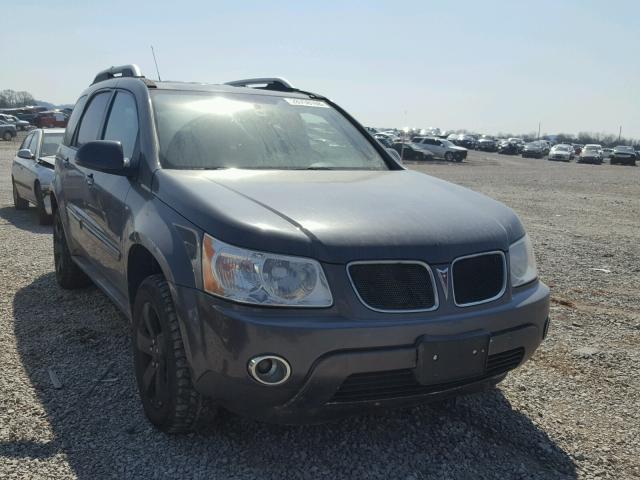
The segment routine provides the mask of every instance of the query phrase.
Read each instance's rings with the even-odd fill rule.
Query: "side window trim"
[[[110,99],[108,105],[104,119],[100,130],[99,139],[104,139],[107,127],[112,111],[118,93],[122,94],[129,95],[133,101],[136,111],[136,116],[138,127],[131,156],[129,160],[132,164],[137,157],[139,150],[140,124],[140,113],[136,97],[134,93],[128,90],[120,88],[114,88]]]
[[[73,131],[65,132],[63,139],[62,144],[70,148],[76,148],[73,144],[74,139],[77,128],[79,124],[79,119],[77,120],[73,119],[73,113],[75,113],[75,108],[81,103],[80,109],[82,110],[80,113],[80,117],[82,117],[84,113],[85,107],[86,109],[87,95],[81,95],[77,100],[74,106],[74,108],[69,118],[69,122],[67,124],[67,130],[71,126]],[[75,120],[75,123],[71,125],[71,120]]]
[[[82,114],[76,125],[75,129],[70,146],[75,149],[78,149],[77,142],[77,137],[81,126],[88,109],[90,107],[93,100],[99,94],[107,92],[109,94],[109,98],[107,101],[107,105],[110,105],[113,99],[114,95],[114,90],[110,88],[106,88],[95,91],[90,97],[87,98],[84,106]],[[104,128],[108,115],[106,114],[102,117],[100,125],[98,129],[99,134],[98,138],[102,138]]]
[[[21,149],[29,148],[31,141],[35,132],[31,132],[33,133],[30,133],[26,136],[21,145],[20,148]]]

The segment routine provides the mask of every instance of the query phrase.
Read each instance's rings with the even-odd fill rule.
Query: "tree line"
[[[21,107],[29,105],[34,105],[36,101],[31,93],[24,91],[16,91],[9,89],[0,90],[0,108],[14,108]]]
[[[640,147],[640,140],[625,137],[612,134],[602,133],[580,132],[576,135],[561,133],[553,135],[545,133],[540,136],[541,139],[552,139],[557,143],[564,143],[571,144],[575,143],[582,144],[598,144],[604,147],[614,147],[620,145],[628,145],[636,147]],[[517,135],[499,133],[498,137],[503,138],[517,137],[522,138],[526,141],[533,141],[538,139],[537,133],[533,133]]]

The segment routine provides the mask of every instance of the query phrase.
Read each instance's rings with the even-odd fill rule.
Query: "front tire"
[[[203,398],[194,388],[177,317],[168,284],[162,275],[158,274],[147,277],[141,284],[136,294],[133,312],[133,342],[135,374],[144,411],[148,419],[159,429],[167,433],[186,433],[194,430],[203,411]]]
[[[5,131],[3,134],[3,137],[2,137],[4,141],[11,141],[13,137],[11,133],[9,131]]]
[[[73,260],[68,246],[59,210],[54,210],[53,221],[54,225],[53,232],[54,254],[54,259],[56,278],[59,285],[65,289],[76,289],[85,287],[91,284],[91,280],[86,275]]]
[[[27,200],[21,198],[17,190],[14,179],[12,177],[12,184],[13,196],[14,206],[16,210],[25,210],[28,208],[29,204]]]
[[[453,161],[453,153],[451,152],[446,152],[444,158],[445,160],[450,162]]]

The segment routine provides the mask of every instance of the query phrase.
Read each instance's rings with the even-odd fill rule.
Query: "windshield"
[[[556,146],[552,148],[554,148],[554,150],[563,151],[568,151],[569,149],[570,148],[566,145],[556,145]]]
[[[587,151],[595,151],[599,150],[599,147],[595,146],[586,146],[585,149]]]
[[[633,148],[634,147],[626,146],[616,146],[615,149],[616,151],[631,152],[635,152]]]
[[[44,138],[42,144],[40,155],[41,157],[55,155],[61,142],[63,137],[63,132],[59,133],[45,133]]]
[[[257,169],[343,169],[388,170],[386,162],[361,133],[343,116],[324,101],[266,95],[152,91],[152,99],[160,148],[160,161],[164,168],[185,169],[207,169],[230,168]]]
[[[455,145],[451,142],[448,140],[440,140],[443,146],[448,147],[455,147]]]

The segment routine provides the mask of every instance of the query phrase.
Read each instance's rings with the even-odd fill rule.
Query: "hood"
[[[154,175],[153,192],[164,202],[203,230],[228,243],[257,250],[310,257],[329,263],[346,263],[354,260],[377,259],[417,259],[432,263],[446,263],[461,255],[499,249],[505,251],[512,242],[524,235],[524,229],[513,211],[497,201],[459,186],[414,171],[289,171],[215,170],[211,171],[159,170]]]
[[[450,150],[466,152],[468,151],[465,147],[456,146],[455,145],[447,148]]]

